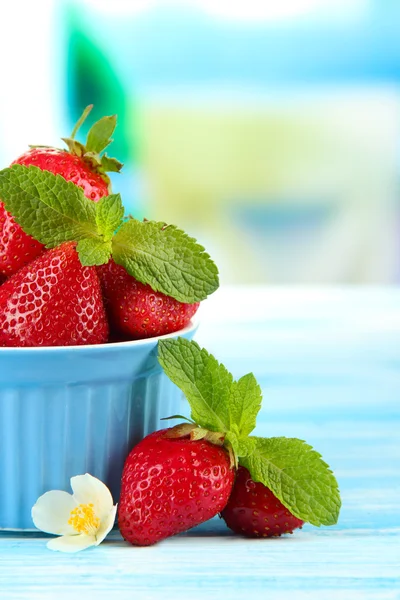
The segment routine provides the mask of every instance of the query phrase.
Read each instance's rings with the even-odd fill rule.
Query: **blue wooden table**
[[[253,370],[264,391],[264,402],[256,434],[265,436],[282,435],[303,438],[313,445],[333,468],[339,481],[343,503],[339,523],[334,527],[318,529],[308,525],[290,536],[268,540],[250,540],[234,536],[218,517],[189,532],[148,548],[136,548],[124,543],[117,532],[112,533],[102,545],[75,555],[53,553],[45,548],[46,537],[39,534],[0,534],[0,599],[96,598],[141,599],[221,598],[225,600],[246,598],[338,600],[347,599],[400,599],[400,289],[272,289],[260,288],[224,288],[204,303],[197,341],[211,351],[237,376]]]

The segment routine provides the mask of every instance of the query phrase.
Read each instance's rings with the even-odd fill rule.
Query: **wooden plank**
[[[35,600],[81,596],[85,598],[142,598],[170,600],[205,597],[212,593],[229,600],[245,598],[249,595],[276,600],[285,598],[327,600],[383,598],[393,600],[400,597],[400,291],[379,289],[345,291],[274,290],[258,289],[223,290],[207,301],[197,340],[208,348],[238,376],[253,369],[263,388],[264,404],[257,431],[258,435],[282,435],[299,437],[313,444],[335,470],[342,491],[343,506],[339,522],[335,527],[318,529],[308,525],[293,535],[271,540],[249,540],[235,536],[216,518],[189,532],[148,548],[131,547],[115,532],[99,547],[74,555],[54,554],[45,548],[46,537],[39,534],[0,534],[0,598],[27,598]]]

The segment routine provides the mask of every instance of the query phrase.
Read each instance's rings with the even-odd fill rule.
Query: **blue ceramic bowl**
[[[45,492],[54,489],[70,491],[69,477],[88,472],[105,482],[113,493],[114,502],[118,500],[120,479],[125,458],[133,445],[150,432],[162,427],[161,418],[182,412],[182,393],[164,374],[157,360],[157,343],[159,339],[181,336],[191,339],[196,329],[195,323],[179,332],[160,338],[102,345],[46,348],[0,348],[0,529],[19,530],[34,529],[30,511],[38,497]]]

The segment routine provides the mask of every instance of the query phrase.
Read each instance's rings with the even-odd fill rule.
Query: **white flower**
[[[62,536],[51,540],[47,544],[48,549],[73,553],[101,543],[112,528],[115,520],[117,505],[113,506],[113,499],[107,486],[98,479],[88,474],[72,477],[70,481],[73,494],[58,490],[50,491],[39,497],[32,509],[32,518],[36,527],[44,532]]]

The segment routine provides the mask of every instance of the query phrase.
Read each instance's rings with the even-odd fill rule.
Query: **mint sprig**
[[[166,374],[185,394],[191,409],[191,418],[200,428],[223,433],[225,440],[225,445],[235,456],[235,461],[247,468],[254,480],[267,486],[289,511],[298,518],[316,525],[331,525],[337,522],[341,503],[337,482],[332,472],[319,453],[303,441],[295,438],[264,438],[249,436],[256,424],[256,418],[261,405],[261,391],[253,374],[248,374],[236,381],[226,368],[196,342],[178,338],[158,341],[158,359]]]
[[[0,196],[5,206],[26,233],[50,248],[68,241],[78,242],[77,248],[82,264],[86,266],[102,265],[112,257],[136,279],[158,291],[185,303],[199,302],[216,290],[219,284],[217,267],[201,245],[177,227],[151,221],[142,222],[134,219],[123,222],[124,208],[119,194],[112,194],[95,203],[85,197],[81,189],[62,177],[32,166],[14,165],[0,171]]]
[[[99,266],[106,263],[110,260],[112,251],[111,242],[104,239],[94,238],[84,239],[79,241],[76,248],[79,255],[79,258],[82,266]]]
[[[261,389],[252,373],[250,373],[233,382],[230,395],[230,400],[231,426],[235,431],[239,439],[243,440],[252,432],[256,425],[256,419],[261,406],[262,398]]]
[[[98,232],[96,222],[96,205],[84,197],[83,191],[71,182],[67,182],[63,177],[42,170],[35,166],[14,165],[0,171],[0,196],[6,208],[14,217],[26,233],[50,248],[66,241],[76,241],[98,237]]]
[[[115,233],[121,225],[123,223],[124,211],[120,194],[112,194],[101,198],[97,204],[95,213],[96,219],[96,224],[98,229],[102,234],[105,240],[110,241],[113,239]]]
[[[196,342],[191,342],[182,337],[177,340],[165,340],[158,345],[158,359],[166,374],[184,393],[190,405],[192,413],[191,418],[201,427],[211,430],[225,433],[230,430],[231,422],[229,407],[229,398],[233,382],[233,378],[226,368],[204,349],[200,348]]]
[[[256,437],[251,439],[255,442],[250,455],[240,458],[240,463],[249,470],[254,481],[264,483],[282,503],[298,518],[317,526],[324,525],[331,525],[336,524],[341,503],[337,482],[332,472],[319,453],[303,441],[295,438],[276,437],[272,438],[262,438]]]
[[[158,347],[158,360],[168,376],[184,393],[190,405],[192,413],[192,419],[199,425],[204,428],[229,434],[234,440],[246,437],[255,427],[257,415],[261,405],[261,391],[255,379],[253,374],[246,375],[236,382],[230,372],[209,353],[195,342],[180,338],[176,340],[164,340]]]
[[[113,259],[124,268],[134,277],[143,283],[148,283],[154,290],[162,292],[177,299],[181,302],[187,302],[190,296],[192,302],[201,301],[218,288],[218,271],[216,266],[205,251],[204,247],[199,244],[184,232],[173,225],[167,226],[163,223],[149,221],[141,222],[135,219],[131,219],[123,224],[113,239]]]

